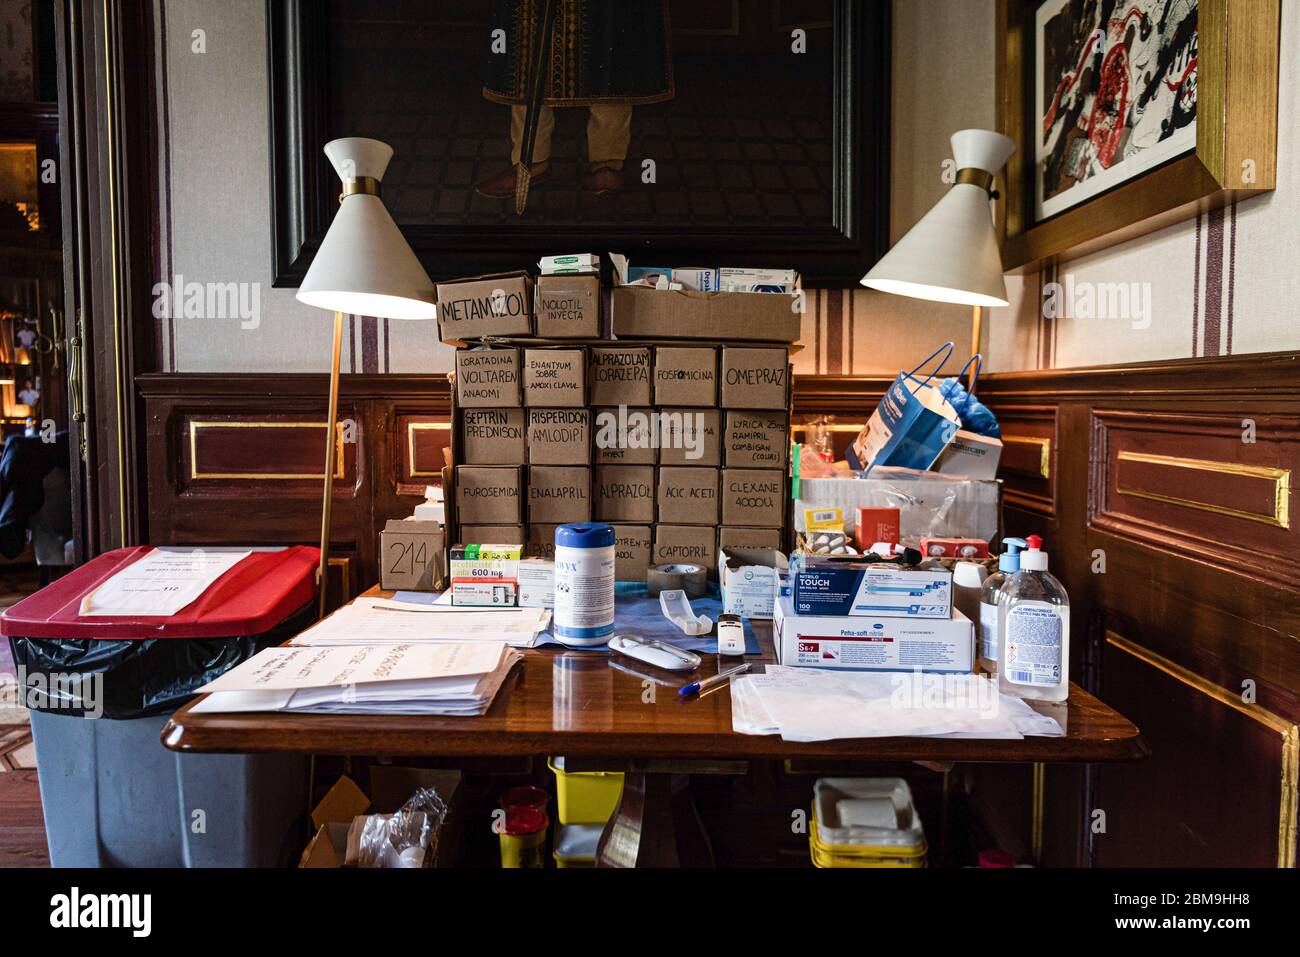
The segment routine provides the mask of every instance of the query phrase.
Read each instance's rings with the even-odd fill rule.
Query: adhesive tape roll
[[[683,590],[690,599],[704,596],[707,592],[707,571],[703,565],[681,563],[651,566],[647,574],[647,592],[652,597],[658,596],[663,591],[678,589]]]

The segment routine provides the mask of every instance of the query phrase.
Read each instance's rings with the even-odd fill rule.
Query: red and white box
[[[795,614],[791,596],[783,595],[777,598],[773,622],[775,648],[778,661],[781,665],[851,670],[882,671],[911,671],[919,668],[922,672],[967,673],[974,671],[974,629],[971,621],[955,608],[948,619],[891,618],[863,616],[816,616]]]

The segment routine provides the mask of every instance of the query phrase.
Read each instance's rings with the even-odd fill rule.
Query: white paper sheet
[[[222,549],[156,548],[142,558],[123,569],[83,598],[79,612],[81,616],[115,616],[148,617],[173,615],[200,597],[218,578],[251,553],[248,549]]]
[[[899,673],[835,672],[768,665],[765,674],[746,675],[732,682],[733,730],[749,734],[780,734],[785,741],[813,741],[850,738],[937,736],[994,739],[1019,739],[1026,735],[1062,735],[1060,725],[1051,717],[1034,712],[1023,700],[999,693],[986,679],[973,675],[930,675]]]
[[[506,649],[505,642],[410,644],[399,643],[349,647],[280,647],[267,649],[197,690],[201,692],[262,691],[421,681],[486,674],[498,666]]]
[[[550,612],[539,608],[517,608],[499,611],[489,615],[481,612],[449,610],[431,605],[417,605],[363,597],[341,609],[291,640],[293,646],[330,646],[363,645],[394,641],[413,643],[429,642],[504,641],[515,647],[531,647],[550,624]]]

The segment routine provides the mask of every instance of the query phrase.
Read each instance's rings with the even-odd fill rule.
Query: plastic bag
[[[369,815],[355,819],[349,832],[345,866],[364,868],[422,868],[436,856],[447,804],[433,788],[420,788],[396,813],[389,815]]]
[[[956,410],[960,418],[962,428],[970,432],[989,437],[1000,438],[1000,427],[993,413],[972,394],[968,393],[958,378],[946,378],[940,386],[941,392]]]
[[[10,638],[13,658],[26,680],[21,692],[26,706],[34,710],[68,715],[99,714],[110,719],[124,720],[171,712],[187,702],[201,687],[266,648],[276,646],[302,631],[315,617],[314,603],[262,635],[211,639],[176,638],[135,640]],[[82,699],[92,693],[99,695],[98,702]],[[103,678],[89,683],[86,677],[100,674]]]

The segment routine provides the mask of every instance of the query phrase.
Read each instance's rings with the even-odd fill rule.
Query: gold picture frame
[[[1044,0],[997,0],[997,35],[1001,40],[996,64],[998,127],[1016,141],[1017,149],[1004,170],[998,213],[1004,266],[1010,271],[1022,271],[1050,258],[1061,260],[1085,255],[1275,187],[1281,0],[1198,0],[1197,19],[1195,149],[1039,222],[1034,221],[1033,186],[1037,174],[1034,142],[1028,135],[1033,113],[1033,15]]]

